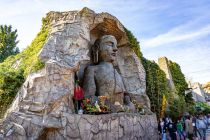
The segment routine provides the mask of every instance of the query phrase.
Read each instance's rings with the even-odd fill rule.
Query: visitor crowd
[[[158,126],[158,129],[160,137],[161,140],[207,140],[206,137],[206,131],[210,125],[210,114],[206,115],[199,114],[201,115],[195,116],[189,115],[181,117],[177,120],[172,120],[170,117],[160,118]]]

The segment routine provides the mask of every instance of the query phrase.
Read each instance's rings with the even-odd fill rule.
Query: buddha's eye
[[[113,42],[106,42],[106,45],[109,46],[113,47]]]

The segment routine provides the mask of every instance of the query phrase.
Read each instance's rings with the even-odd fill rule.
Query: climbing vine
[[[162,103],[163,95],[167,94],[169,91],[167,83],[166,75],[165,74],[156,63],[151,61],[144,58],[143,61],[143,65],[145,69],[146,73],[146,92],[150,99],[151,103],[151,110],[156,113],[157,117],[159,117],[161,113],[162,107]]]
[[[185,77],[181,70],[180,66],[176,63],[171,61],[169,61],[169,68],[171,72],[173,81],[177,92],[179,95],[184,95],[185,93],[186,88],[187,90],[188,85],[185,79]]]

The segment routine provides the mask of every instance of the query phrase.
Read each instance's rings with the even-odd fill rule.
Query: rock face
[[[170,69],[169,68],[168,59],[165,57],[160,57],[158,60],[158,64],[163,71],[165,72],[167,80],[168,80],[168,84],[171,90],[175,90],[175,86],[173,80]]]
[[[60,12],[50,12],[46,15],[51,24],[51,31],[48,38],[39,55],[40,59],[45,63],[45,68],[36,73],[30,74],[18,93],[5,118],[2,125],[0,125],[0,139],[15,139],[19,140],[30,139],[94,139],[99,138],[106,139],[111,138],[116,139],[120,138],[125,139],[152,139],[157,137],[156,128],[156,118],[154,115],[148,116],[142,116],[135,114],[128,115],[124,114],[119,115],[117,114],[101,115],[97,116],[81,115],[74,114],[74,108],[72,98],[74,90],[75,74],[77,74],[79,78],[83,77],[84,68],[91,63],[90,48],[96,39],[104,35],[109,34],[113,35],[117,39],[119,51],[117,66],[123,78],[126,90],[137,95],[146,95],[145,72],[143,67],[136,55],[128,46],[128,39],[121,23],[113,16],[107,13],[103,13],[97,14],[93,11],[87,8],[85,8],[80,11]]]
[[[16,140],[38,139],[42,140],[62,140],[66,139],[73,140],[109,140],[107,139],[114,140],[154,140],[158,139],[157,127],[156,116],[154,115],[127,114],[122,113],[115,113],[117,114],[94,115],[65,114],[61,117],[61,121],[56,121],[56,118],[51,117],[49,122],[43,122],[47,124],[47,127],[44,127],[40,124],[35,124],[37,120],[42,118],[33,117],[33,115],[29,116],[23,116],[23,114],[14,114],[10,117],[16,118],[16,123],[12,124],[6,126],[7,133],[4,139],[8,140],[12,139]],[[17,125],[18,122],[21,125]]]

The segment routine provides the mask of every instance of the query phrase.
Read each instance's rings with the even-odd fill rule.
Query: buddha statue
[[[125,98],[125,94],[126,92],[122,77],[114,67],[113,63],[116,60],[118,48],[117,47],[117,41],[114,36],[110,35],[105,35],[98,39],[97,39],[92,47],[93,57],[93,61],[95,65],[91,66],[88,66],[85,71],[84,76],[83,86],[85,93],[85,97],[89,98],[93,98],[95,96],[105,96],[109,97],[112,112],[116,112],[125,111],[123,110],[128,107],[125,106],[127,105],[131,106],[129,108],[132,112],[135,112],[135,108],[131,101],[127,101],[131,99],[129,98]],[[125,103],[129,103],[130,104],[125,104]]]

